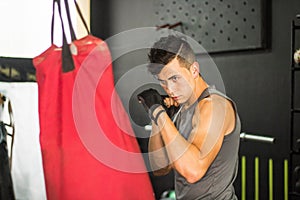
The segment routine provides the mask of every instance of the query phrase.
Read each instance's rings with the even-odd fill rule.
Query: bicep
[[[190,136],[189,141],[195,145],[199,150],[200,157],[199,157],[201,165],[205,168],[208,168],[213,161],[217,155],[222,145],[224,135],[226,131],[227,115],[226,106],[227,106],[226,99],[222,99],[221,97],[211,97],[201,101],[196,108],[192,121],[193,128]]]

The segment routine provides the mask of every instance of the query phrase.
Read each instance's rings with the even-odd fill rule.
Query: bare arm
[[[154,174],[159,176],[161,175],[165,175],[170,172],[171,168],[168,156],[166,151],[165,146],[160,133],[159,128],[155,123],[152,123],[152,130],[151,135],[149,141],[149,147],[148,145],[149,151],[149,156],[150,164]]]
[[[231,105],[225,100],[218,96],[203,99],[198,105],[195,111],[195,115],[193,119],[193,128],[189,140],[185,140],[180,134],[170,119],[165,113],[161,114],[158,119],[158,126],[160,130],[161,137],[166,148],[166,153],[173,168],[186,178],[187,181],[192,183],[197,181],[203,177],[220,150],[223,140],[225,134],[228,133],[233,123],[231,117],[234,113]],[[159,108],[153,112],[158,112]]]

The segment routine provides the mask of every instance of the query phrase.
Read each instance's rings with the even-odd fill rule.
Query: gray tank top
[[[187,139],[192,129],[192,120],[195,110],[196,105],[203,99],[207,97],[211,94],[217,94],[229,100],[232,104],[236,113],[235,128],[231,133],[225,136],[222,146],[218,154],[206,173],[198,182],[191,184],[186,181],[187,180],[175,170],[175,184],[176,200],[197,200],[201,199],[210,200],[228,200],[237,199],[233,185],[235,179],[237,175],[238,167],[238,156],[240,137],[240,132],[241,126],[235,103],[229,98],[213,88],[207,88],[200,96],[196,102],[186,110],[180,112],[179,116],[175,122],[177,128],[183,137]]]

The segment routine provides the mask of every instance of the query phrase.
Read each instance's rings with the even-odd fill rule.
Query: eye
[[[177,76],[173,76],[172,75],[171,80],[174,82],[179,81],[177,80],[181,77]]]
[[[164,80],[161,80],[159,81],[160,85],[164,86],[168,83]]]

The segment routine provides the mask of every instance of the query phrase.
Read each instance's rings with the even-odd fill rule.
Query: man
[[[239,144],[240,122],[235,105],[232,100],[208,85],[200,74],[199,65],[195,58],[195,55],[189,44],[182,38],[175,36],[168,36],[160,39],[151,49],[148,56],[150,61],[148,69],[157,79],[169,97],[164,99],[156,90],[152,89],[146,90],[138,95],[138,99],[144,106],[149,115],[152,120],[152,132],[149,141],[149,155],[151,166],[155,175],[164,175],[174,168],[175,178],[175,187],[176,199],[182,199],[186,200],[195,199],[211,199],[215,200],[236,199],[233,183],[236,177],[238,168],[238,156]],[[175,106],[181,107],[178,112],[174,114],[169,110]]]

